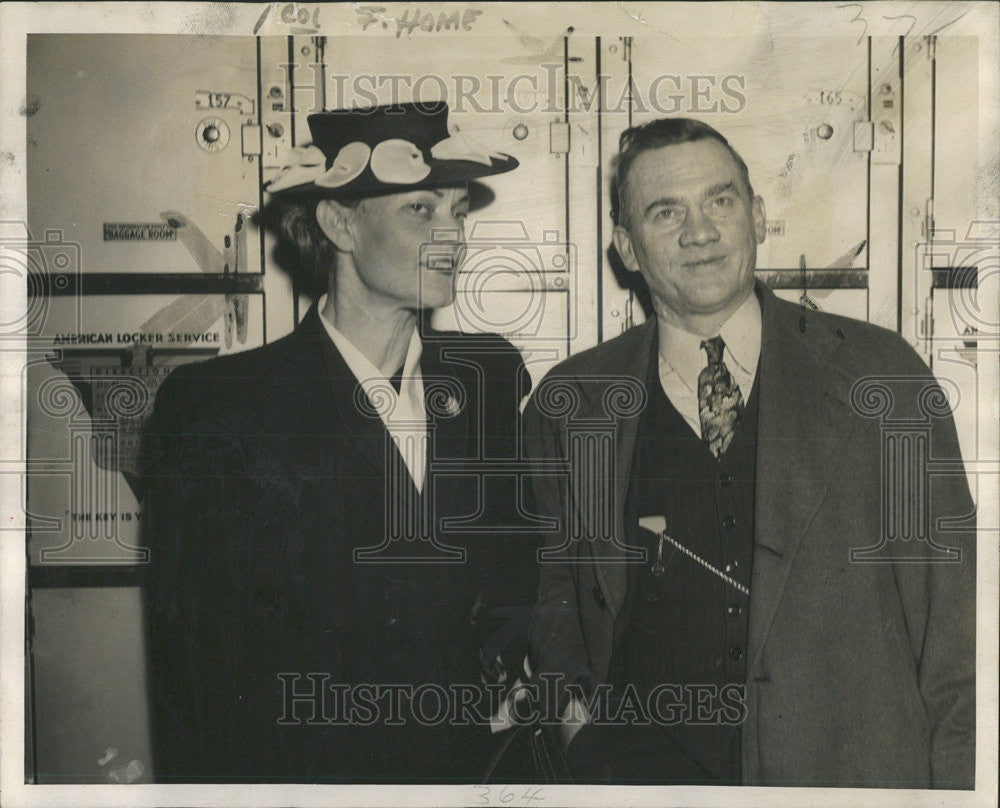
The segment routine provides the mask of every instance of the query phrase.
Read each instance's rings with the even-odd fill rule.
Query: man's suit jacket
[[[145,437],[145,533],[152,557],[146,576],[147,637],[156,776],[163,781],[377,782],[477,780],[485,765],[473,746],[489,739],[485,727],[390,727],[384,708],[370,727],[336,725],[336,699],[328,694],[318,719],[306,698],[288,708],[288,696],[321,687],[308,674],[327,676],[326,683],[482,685],[479,652],[492,640],[489,659],[502,650],[494,635],[511,624],[509,608],[519,603],[529,615],[533,594],[513,592],[514,583],[532,567],[517,556],[512,538],[489,532],[514,513],[511,485],[480,475],[479,461],[512,455],[520,399],[531,385],[516,348],[494,335],[425,335],[421,366],[427,403],[431,463],[423,492],[438,543],[465,551],[464,560],[427,564],[392,562],[392,555],[423,553],[440,562],[443,556],[425,541],[395,541],[360,566],[353,550],[377,547],[408,513],[393,506],[415,502],[416,492],[382,423],[326,333],[314,306],[292,334],[262,348],[179,368],[161,385]],[[395,489],[387,480],[386,462],[394,460],[404,476]]]
[[[856,320],[811,311],[781,300],[759,284],[763,325],[759,370],[754,559],[751,579],[745,720],[742,735],[742,770],[745,784],[969,788],[974,776],[975,554],[974,513],[951,415],[926,365],[898,335]],[[635,452],[643,385],[654,349],[656,322],[652,320],[561,364],[540,383],[525,412],[526,445],[536,465],[535,486],[538,511],[560,525],[548,541],[552,554],[543,565],[532,642],[536,671],[587,687],[607,681],[614,644],[627,629],[625,555],[636,529],[625,520],[625,504]],[[554,474],[551,461],[568,460],[582,427],[595,434],[611,429],[614,461],[596,486]],[[936,551],[928,541],[959,553]],[[868,555],[851,552],[877,546]]]

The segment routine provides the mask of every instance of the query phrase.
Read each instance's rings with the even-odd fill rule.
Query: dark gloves
[[[528,631],[531,609],[519,607],[490,607],[480,595],[470,614],[471,622],[477,632],[481,666],[484,680],[489,683],[505,682],[511,687],[518,678],[525,683],[528,679],[523,666],[529,647]]]

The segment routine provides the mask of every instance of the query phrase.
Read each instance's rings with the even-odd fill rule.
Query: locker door
[[[866,271],[868,267],[869,154],[855,148],[855,126],[868,120],[868,41],[844,38],[734,39],[699,38],[669,39],[646,37],[631,40],[631,122],[635,124],[670,115],[699,118],[719,130],[747,162],[754,191],[765,199],[768,236],[758,250],[758,273],[783,296],[797,300],[801,294],[800,268],[842,270],[843,275],[824,279],[828,288],[809,288],[809,295],[822,309],[867,319]]]
[[[44,35],[28,37],[28,90],[39,106],[28,122],[28,242],[38,283],[30,290],[42,312],[31,340],[37,352],[27,371],[31,518],[31,561],[43,565],[136,563],[140,561],[135,456],[141,431],[159,384],[176,364],[257,346],[265,339],[259,240],[249,214],[259,203],[259,167],[255,157],[243,155],[242,126],[257,119],[256,43],[252,38],[103,35]]]
[[[254,38],[111,35],[31,35],[27,46],[27,89],[35,110],[28,120],[28,224],[20,236],[27,256],[32,311],[26,372],[28,535],[32,746],[26,777],[42,783],[147,781],[151,767],[146,708],[141,603],[133,572],[148,557],[140,536],[141,508],[136,489],[136,455],[141,429],[161,380],[179,363],[256,346],[264,340],[264,314],[259,241],[249,215],[259,204],[260,167],[254,154],[244,154],[243,127],[257,121],[257,46]]]
[[[930,44],[934,68],[932,162],[933,178],[928,206],[928,230],[915,252],[912,272],[922,295],[914,303],[919,313],[903,332],[925,355],[949,396],[974,501],[979,505],[980,530],[996,529],[996,525],[983,524],[989,514],[978,491],[996,476],[997,458],[995,447],[985,448],[979,436],[991,379],[995,385],[997,323],[995,319],[997,279],[1000,274],[1000,223],[982,216],[988,202],[983,194],[971,193],[983,168],[978,118],[979,52],[977,38],[938,36]]]
[[[209,243],[221,251],[226,237],[233,235],[237,214],[259,205],[258,162],[243,156],[242,126],[257,119],[256,43],[252,37],[52,34],[28,36],[28,93],[38,104],[28,123],[28,225],[39,239],[45,230],[60,229],[64,240],[84,246],[83,273],[169,273],[202,271],[180,237],[170,235],[169,228],[144,233],[120,225],[166,223],[163,212],[178,211],[201,230]],[[248,232],[247,263],[240,272],[260,272],[257,238]]]

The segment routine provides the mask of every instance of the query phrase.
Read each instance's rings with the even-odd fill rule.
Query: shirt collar
[[[750,294],[739,307],[720,327],[719,334],[724,340],[728,357],[746,374],[751,375],[755,373],[761,346],[761,315],[759,302],[756,294]],[[659,352],[661,361],[694,389],[700,372],[706,366],[707,358],[700,345],[704,338],[658,318]]]
[[[736,311],[720,328],[720,334],[725,342],[727,351],[742,371],[750,376],[755,373],[760,354],[762,321],[759,301],[756,293],[751,293]]]
[[[352,372],[360,382],[389,381],[388,377],[376,366],[341,332],[327,319],[323,312],[328,296],[324,293],[316,303],[321,323]],[[403,366],[402,375],[404,380],[417,377],[420,372],[420,360],[422,352],[422,343],[419,337],[418,329],[414,327]]]

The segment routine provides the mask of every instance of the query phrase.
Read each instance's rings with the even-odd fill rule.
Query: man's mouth
[[[694,269],[705,266],[712,266],[721,263],[725,260],[726,256],[722,255],[717,256],[712,256],[689,261],[683,263],[683,266]]]

